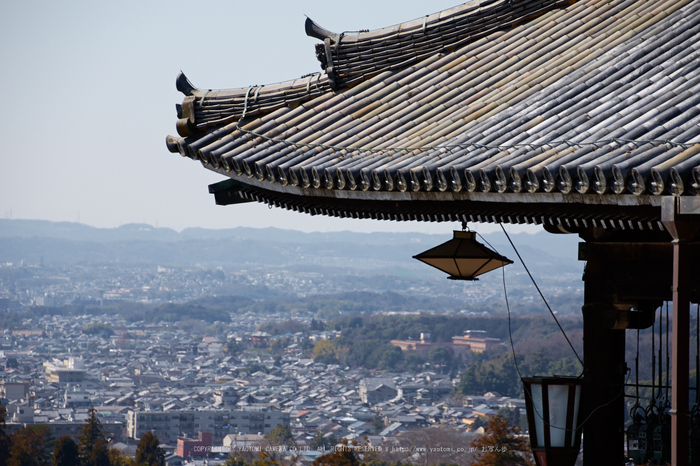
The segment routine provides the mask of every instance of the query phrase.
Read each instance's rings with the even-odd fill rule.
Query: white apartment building
[[[242,409],[228,410],[184,410],[150,411],[129,410],[127,416],[127,437],[137,439],[150,430],[156,435],[161,443],[175,444],[179,436],[196,437],[198,432],[211,432],[215,444],[221,445],[225,436],[232,434],[267,434],[279,424],[289,424],[290,418],[289,413],[267,407],[247,407]]]

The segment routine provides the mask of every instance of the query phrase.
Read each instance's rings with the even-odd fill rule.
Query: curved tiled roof
[[[503,0],[488,0],[481,3],[469,3],[410,22],[379,30],[337,34],[326,30],[307,18],[305,26],[307,35],[320,39],[324,43],[317,45],[316,54],[326,74],[312,73],[299,79],[277,84],[229,90],[207,91],[196,89],[182,72],[177,79],[177,88],[188,97],[179,108],[178,133],[182,136],[190,136],[200,131],[236,120],[245,113],[250,116],[269,111],[285,105],[293,105],[318,96],[332,89],[348,86],[385,71],[402,69],[434,54],[453,50],[488,34],[523,22],[557,5],[568,3],[572,0],[531,0],[515,2]]]
[[[181,75],[177,87],[186,94],[177,128],[185,137],[168,137],[168,149],[201,162],[209,168],[233,179],[217,189],[217,202],[230,203],[248,199],[310,213],[403,220],[464,220],[599,225],[617,228],[662,228],[659,219],[661,195],[700,195],[700,3],[688,0],[644,1],[623,0],[562,2],[517,0],[473,3],[391,28],[340,37],[307,22],[311,34],[323,39],[326,73],[271,87],[212,92],[195,90]]]
[[[316,47],[317,56],[333,88],[346,86],[363,80],[384,71],[399,70],[429,58],[435,54],[451,52],[490,34],[525,22],[557,6],[571,4],[572,0],[523,0],[519,1],[501,0],[485,0],[481,2],[472,2],[409,22],[373,31],[362,31],[355,33],[333,33],[322,28],[308,18],[306,22],[306,34],[324,41]]]

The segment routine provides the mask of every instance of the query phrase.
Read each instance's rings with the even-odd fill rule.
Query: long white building
[[[289,425],[290,418],[289,413],[267,407],[247,407],[242,409],[228,410],[184,410],[150,411],[129,410],[127,417],[127,437],[135,439],[139,439],[144,434],[151,430],[156,435],[161,443],[175,444],[179,436],[196,437],[198,432],[212,431],[214,444],[221,444],[225,436],[231,434],[267,434],[279,424]]]

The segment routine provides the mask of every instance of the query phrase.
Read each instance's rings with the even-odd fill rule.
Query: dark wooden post
[[[690,302],[689,297],[691,261],[686,241],[675,239],[673,243],[674,258],[673,287],[672,291],[673,297],[672,381],[671,434],[672,441],[671,462],[672,466],[687,466],[689,461],[689,330],[690,322],[689,318]]]
[[[611,284],[615,281],[610,272],[612,268],[605,251],[596,249],[595,243],[587,243],[587,261],[584,277],[585,284],[583,313],[584,379],[583,409],[580,419],[586,422],[583,426],[583,458],[585,466],[618,466],[624,463],[624,378],[626,370],[625,359],[625,331],[612,328],[615,322],[614,293]]]
[[[664,225],[673,238],[673,276],[672,295],[673,299],[672,366],[671,443],[671,465],[676,466],[687,466],[689,462],[689,327],[690,297],[692,282],[692,246],[690,242],[700,229],[700,201],[692,198],[667,197],[662,200],[662,218]]]

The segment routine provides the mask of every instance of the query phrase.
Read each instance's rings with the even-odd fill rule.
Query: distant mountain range
[[[21,288],[27,280],[39,287],[54,274],[69,277],[75,287],[86,289],[98,283],[128,283],[135,285],[152,283],[156,266],[177,272],[169,285],[178,296],[201,296],[205,288],[214,295],[246,296],[252,299],[269,299],[294,295],[352,292],[390,293],[413,302],[408,308],[505,310],[504,275],[498,272],[481,275],[478,282],[459,282],[447,279],[445,274],[416,260],[411,257],[453,238],[447,227],[445,234],[399,233],[358,233],[352,232],[310,233],[272,228],[262,229],[240,228],[220,230],[193,228],[179,231],[142,224],[132,224],[110,229],[96,228],[76,223],[0,219],[0,286],[5,276],[8,289]],[[577,260],[577,237],[573,235],[556,235],[543,232],[535,234],[521,233],[510,236],[539,286],[561,313],[578,312],[581,304],[583,263]],[[547,310],[503,232],[476,237],[515,262],[504,270],[507,283],[507,296],[515,312],[539,312]],[[215,275],[222,281],[218,288],[209,288]],[[243,281],[233,280],[234,276],[246,277]],[[38,266],[44,274],[29,269]]]
[[[412,256],[450,239],[452,231],[446,230],[444,235],[412,233],[303,232],[273,228],[260,229],[242,228],[213,230],[200,228],[189,228],[180,232],[167,228],[158,228],[145,224],[129,224],[116,228],[97,228],[78,223],[29,220],[0,219],[0,262],[17,262],[38,263],[42,260],[53,265],[110,262],[168,265],[221,265],[246,263],[284,266],[305,264],[357,268],[396,267],[427,270],[428,267],[413,260]],[[521,233],[510,236],[530,269],[577,271],[582,269],[582,264],[576,260],[578,237],[574,235],[554,235],[543,231],[536,234]],[[484,234],[480,241],[489,243],[500,253],[517,262],[517,257],[503,233]]]

